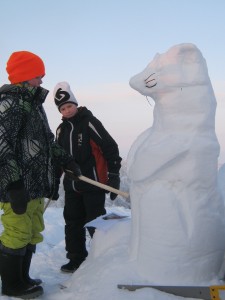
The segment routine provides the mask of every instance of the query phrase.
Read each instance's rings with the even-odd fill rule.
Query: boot
[[[66,264],[61,266],[61,271],[63,272],[72,273],[76,271],[85,260],[88,254],[88,253],[85,248],[85,250],[84,253],[77,255],[79,254],[71,253],[67,253],[67,257],[69,260],[70,261]]]
[[[33,253],[34,252],[28,249],[27,249],[24,258],[23,256],[22,268],[22,272],[23,280],[31,286],[37,286],[41,284],[42,282],[42,280],[40,279],[34,279],[30,278],[29,273],[31,262]]]
[[[70,273],[74,273],[79,267],[81,263],[76,263],[76,262],[72,260],[68,260],[70,261],[66,264],[61,266],[61,271],[63,272]]]
[[[43,288],[40,286],[31,287],[31,286],[23,281],[22,276],[22,265],[23,257],[21,256],[8,254],[0,252],[1,277],[2,283],[2,295],[3,295],[24,299],[32,299],[37,297],[43,294]]]

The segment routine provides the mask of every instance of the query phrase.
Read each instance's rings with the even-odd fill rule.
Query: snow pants
[[[84,226],[86,223],[106,213],[105,206],[105,191],[92,191],[90,192],[84,192],[80,193],[76,192],[66,192],[65,195],[64,217],[65,221],[65,241],[67,254],[67,258],[75,261],[78,263],[83,261],[87,257],[86,242],[86,230]],[[88,230],[92,238],[95,230],[93,227],[89,227]]]
[[[28,202],[27,209],[25,213],[20,215],[14,213],[11,207],[11,203],[1,203],[0,207],[3,211],[3,214],[1,216],[1,220],[4,228],[2,233],[0,237],[1,245],[6,249],[4,250],[10,249],[16,253],[23,255],[24,254],[19,252],[23,251],[27,251],[25,247],[29,244],[34,245],[43,241],[43,237],[41,233],[44,229],[44,222],[43,218],[44,206],[44,198],[39,198]]]

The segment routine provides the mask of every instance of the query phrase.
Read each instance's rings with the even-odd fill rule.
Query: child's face
[[[34,87],[38,87],[42,84],[42,80],[43,76],[38,76],[40,77],[37,77],[27,81],[30,86]]]
[[[74,116],[77,112],[77,106],[75,104],[71,103],[67,103],[63,104],[60,108],[60,112],[64,118],[70,118]]]

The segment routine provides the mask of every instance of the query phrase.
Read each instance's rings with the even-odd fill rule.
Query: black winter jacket
[[[43,106],[42,105],[48,93],[48,91],[40,87],[36,88],[27,88],[14,85],[3,85],[0,90],[0,182],[0,202],[8,202],[6,194],[9,189],[19,182],[24,185],[30,199],[35,199],[41,197],[50,197],[54,190],[55,186],[55,164],[64,165],[73,158],[54,141],[54,136],[50,129]]]
[[[62,119],[63,121],[56,130],[56,138],[58,142],[66,151],[72,155],[81,168],[82,175],[105,184],[106,184],[108,179],[107,172],[119,174],[122,159],[119,155],[119,151],[118,146],[114,139],[110,135],[103,126],[101,122],[85,107],[79,107],[78,112],[75,116],[69,119]],[[65,176],[64,179],[64,187],[65,191],[77,190],[78,191],[86,191],[99,190],[99,188],[83,181],[73,182]]]

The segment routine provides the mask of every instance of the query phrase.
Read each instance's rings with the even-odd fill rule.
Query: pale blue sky
[[[194,43],[201,51],[207,62],[209,73],[218,102],[217,119],[216,125],[218,136],[222,149],[220,161],[225,162],[224,122],[225,108],[225,41],[224,37],[225,29],[225,0],[116,0],[112,1],[102,0],[40,0],[36,1],[28,0],[0,0],[1,13],[0,24],[1,45],[0,50],[0,84],[8,83],[5,67],[7,59],[13,51],[24,50],[32,51],[42,57],[46,66],[46,75],[42,86],[49,89],[50,93],[45,105],[51,127],[53,132],[60,121],[60,115],[53,103],[52,92],[57,82],[62,81],[68,81],[76,96],[80,105],[87,106],[102,122],[106,128],[118,142],[123,157],[125,158],[133,141],[142,131],[151,126],[153,109],[143,97],[129,87],[129,79],[135,74],[143,70],[157,52],[162,53],[167,51],[171,46],[181,43]]]

